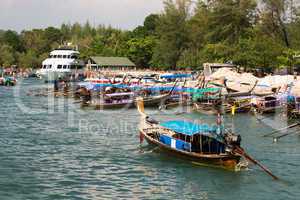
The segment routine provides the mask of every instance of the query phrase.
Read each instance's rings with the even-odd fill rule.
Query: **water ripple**
[[[137,132],[137,113],[134,109],[125,112],[111,111],[80,110],[79,105],[74,104],[68,100],[57,99],[47,108],[47,98],[27,96],[23,91],[19,97],[26,106],[44,111],[36,114],[22,113],[17,105],[11,88],[0,87],[0,160],[0,199],[219,199],[294,199],[299,195],[300,165],[299,157],[300,153],[299,136],[292,136],[275,145],[269,140],[261,137],[261,132],[270,132],[269,128],[257,123],[251,115],[242,115],[233,119],[235,130],[241,132],[245,148],[255,157],[271,168],[283,180],[278,182],[273,181],[256,167],[252,165],[249,171],[233,172],[196,166],[192,164],[166,155],[146,146],[140,147]],[[40,82],[24,81],[22,91],[40,87]],[[189,115],[175,116],[176,117],[205,120],[206,116],[193,114]],[[159,119],[168,119],[174,116],[158,115]],[[206,120],[215,121],[211,117]],[[157,114],[154,110],[150,112]]]

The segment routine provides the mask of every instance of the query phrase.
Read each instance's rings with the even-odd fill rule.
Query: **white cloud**
[[[23,29],[40,28],[50,26],[58,26],[64,23],[69,23],[78,22],[83,23],[87,21],[95,25],[101,24],[112,25],[112,26],[124,29],[131,29],[142,23],[146,16],[152,13],[157,13],[161,11],[163,7],[162,0],[0,0],[0,29],[13,29],[19,31]]]

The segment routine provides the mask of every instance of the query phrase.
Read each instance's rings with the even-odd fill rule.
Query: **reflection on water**
[[[167,156],[144,145],[140,147],[137,129],[139,120],[137,111],[133,109],[126,111],[97,111],[90,109],[82,109],[71,99],[50,99],[25,95],[27,90],[46,86],[38,81],[25,81],[20,88],[20,95],[17,100],[14,96],[14,88],[0,87],[1,102],[0,100],[0,199],[103,199],[107,198],[156,199],[295,199],[299,194],[300,175],[299,171],[300,137],[296,135],[284,138],[278,143],[274,144],[271,139],[260,136],[273,130],[259,121],[252,115],[237,115],[233,118],[229,117],[225,118],[227,124],[237,132],[241,134],[243,139],[242,143],[249,153],[269,167],[277,175],[283,180],[275,182],[254,166],[250,166],[249,170],[234,172],[200,166]],[[181,118],[210,123],[214,122],[214,117],[195,114],[188,114],[174,115],[174,111],[165,111],[147,110],[159,120],[165,120],[173,118]],[[24,113],[19,106],[20,102],[30,110],[37,110],[40,112]]]

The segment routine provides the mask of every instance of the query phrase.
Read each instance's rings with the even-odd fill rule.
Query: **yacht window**
[[[65,55],[63,55],[63,58],[67,58],[67,56]]]
[[[46,68],[51,69],[52,65],[48,65],[48,67]]]
[[[72,55],[71,58],[73,59],[77,59],[77,56],[76,55]]]
[[[60,69],[62,68],[62,65],[58,65],[57,68]]]
[[[71,58],[70,54],[69,56],[68,54],[67,58]]]
[[[62,58],[62,55],[58,55],[57,58]]]
[[[54,55],[53,58],[57,58],[57,55]]]
[[[63,65],[63,69],[66,69],[67,67],[67,65]]]
[[[70,69],[70,65],[68,65],[68,69]]]

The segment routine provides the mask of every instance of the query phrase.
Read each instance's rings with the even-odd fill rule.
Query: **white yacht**
[[[59,48],[54,50],[50,53],[49,58],[45,59],[42,63],[42,67],[41,68],[38,72],[41,77],[47,81],[53,81],[60,78],[67,79],[71,79],[75,77],[75,74],[82,73],[83,71],[84,66],[84,62],[78,59],[80,54],[79,51],[71,47],[61,47]]]

